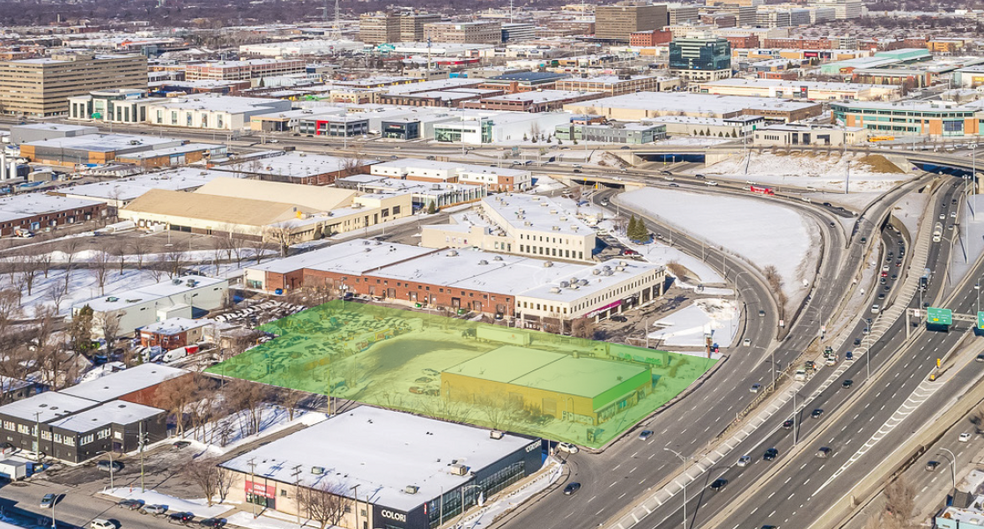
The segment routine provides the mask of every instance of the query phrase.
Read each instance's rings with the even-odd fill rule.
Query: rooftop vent
[[[419,488],[418,486],[413,485],[409,485],[405,487],[404,492],[407,494],[415,494],[418,492]]]
[[[552,261],[546,261],[543,263],[543,267],[545,268],[549,268],[553,266],[553,265]]]

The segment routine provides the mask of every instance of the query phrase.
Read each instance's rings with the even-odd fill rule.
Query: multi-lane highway
[[[614,519],[627,507],[635,504],[650,494],[665,480],[681,469],[681,461],[663,449],[664,445],[683,454],[695,454],[705,449],[757,395],[748,391],[753,383],[767,385],[772,379],[771,348],[776,347],[775,361],[785,365],[794,360],[818,335],[820,307],[836,307],[847,291],[851,281],[831,280],[815,290],[801,318],[793,324],[787,337],[778,345],[774,342],[778,319],[767,289],[755,271],[732,258],[705,246],[706,260],[733,283],[737,279],[749,316],[746,334],[752,341],[752,348],[738,348],[714,376],[684,400],[666,409],[639,427],[653,430],[656,434],[645,442],[632,435],[616,443],[600,455],[574,455],[569,462],[572,468],[569,480],[581,482],[583,487],[574,498],[557,493],[547,495],[512,519],[506,526],[567,527],[594,527]],[[799,202],[798,206],[814,217],[826,234],[824,260],[820,277],[849,278],[857,268],[862,252],[845,249],[845,237],[828,208]],[[693,255],[701,255],[701,244],[688,238],[671,226],[660,226],[656,231],[672,236],[675,244]],[[880,219],[895,200],[910,189],[894,191],[867,215],[874,219]],[[858,236],[871,237],[875,226],[864,222]],[[655,525],[661,518],[655,513],[642,524]],[[759,310],[766,310],[766,317],[757,316]],[[636,179],[632,176],[622,176],[628,182]],[[726,263],[729,269],[725,272],[719,263]],[[693,185],[705,186],[697,180]]]

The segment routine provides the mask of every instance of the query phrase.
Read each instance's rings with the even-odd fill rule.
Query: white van
[[[165,363],[169,363],[186,357],[197,352],[199,347],[196,344],[183,347],[168,351],[161,356],[161,361]]]
[[[801,369],[795,372],[794,379],[797,381],[805,381],[806,379],[806,371]]]

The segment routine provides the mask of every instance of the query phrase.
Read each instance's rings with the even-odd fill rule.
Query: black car
[[[624,316],[618,315],[614,315],[610,317],[611,320],[617,322],[623,322],[621,323],[627,322],[627,318]]]
[[[144,504],[144,500],[131,499],[127,499],[118,503],[119,506],[130,510],[138,510],[142,508]]]
[[[794,424],[794,420],[792,419],[788,419],[783,423],[782,428],[788,430],[793,428]]]
[[[177,512],[169,515],[168,518],[173,522],[179,522],[186,523],[194,520],[195,515],[190,512]]]
[[[768,461],[772,461],[778,457],[778,450],[775,448],[770,448],[765,451],[763,456],[763,460]]]
[[[581,484],[578,482],[573,482],[569,484],[564,488],[564,495],[572,495],[578,491],[581,487]]]
[[[199,525],[203,527],[218,528],[225,526],[226,522],[224,519],[216,518],[207,518],[200,521]]]
[[[728,483],[728,480],[720,478],[713,481],[709,487],[711,491],[715,492],[719,492],[725,489]]]
[[[842,389],[849,389],[851,388],[853,384],[853,380],[849,379],[847,379],[842,382]]]
[[[817,408],[818,409],[814,409],[810,416],[814,419],[820,419],[825,411],[823,409]]]
[[[976,356],[976,362],[984,362],[984,354],[981,354]]]
[[[179,450],[187,447],[191,445],[192,444],[188,441],[182,440],[183,441],[178,441],[174,443],[172,445],[174,449],[178,449]]]
[[[854,346],[859,346],[861,343],[861,338],[856,338],[854,341]]]

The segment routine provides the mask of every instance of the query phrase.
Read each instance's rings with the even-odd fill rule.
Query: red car
[[[641,255],[637,251],[630,249],[624,249],[622,255],[630,256],[635,255]]]

